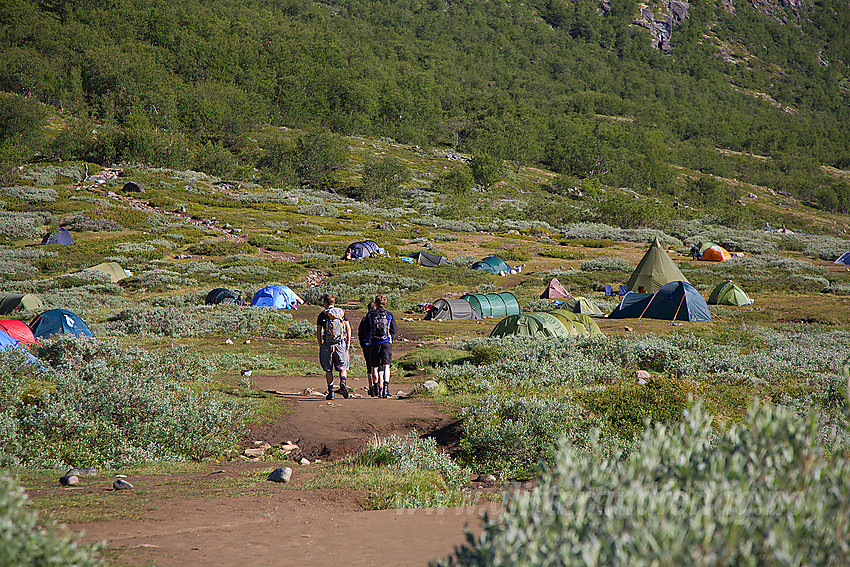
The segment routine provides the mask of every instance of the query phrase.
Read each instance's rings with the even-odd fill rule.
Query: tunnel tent
[[[250,304],[251,307],[271,307],[279,309],[289,309],[297,307],[298,301],[297,295],[287,286],[280,284],[264,287],[254,294]]]
[[[434,267],[438,266],[449,265],[449,261],[446,257],[425,252],[417,252],[409,256],[420,266],[425,267]]]
[[[752,304],[753,300],[736,284],[731,281],[727,281],[719,284],[713,289],[709,296],[708,301],[708,305],[725,305],[740,306]]]
[[[18,341],[19,344],[37,343],[31,329],[24,322],[17,320],[0,320],[0,331],[4,332],[9,336]]]
[[[44,308],[44,304],[40,298],[32,294],[0,294],[0,315],[7,315],[16,310],[29,310],[36,311]]]
[[[568,330],[560,319],[548,313],[536,312],[532,313],[523,313],[506,317],[497,323],[490,335],[491,338],[501,338],[509,336],[548,337],[569,337],[572,333]]]
[[[846,265],[850,266],[850,251],[847,251],[838,258],[835,260],[834,264],[841,265]]]
[[[68,246],[74,243],[74,239],[65,227],[60,227],[57,232],[45,234],[40,244],[45,245],[58,244],[64,246]]]
[[[540,296],[541,299],[553,299],[568,298],[572,297],[569,293],[558,280],[557,278],[553,277],[550,281],[547,287]]]
[[[112,283],[116,283],[133,275],[132,272],[125,270],[116,262],[104,262],[86,269],[83,271],[98,271],[106,274],[109,276]]]
[[[469,269],[472,269],[486,271],[496,274],[503,273],[510,273],[512,268],[500,258],[495,256],[489,256],[471,265]]]
[[[462,299],[445,298],[435,300],[431,308],[426,315],[425,320],[469,320],[480,319],[479,315],[468,302]]]
[[[588,336],[596,336],[600,335],[604,336],[597,323],[592,318],[585,314],[576,313],[568,310],[560,309],[556,309],[548,312],[551,314],[565,318],[573,322],[574,324],[583,328],[585,332],[581,332],[579,333]]]
[[[0,329],[0,350],[9,351],[16,349],[20,352],[31,362],[41,365],[41,362],[22,346],[20,342]]]
[[[244,305],[244,300],[240,301],[241,295],[239,292],[230,290],[225,288],[215,288],[208,293],[205,299],[205,305],[230,304]]]
[[[574,313],[578,313],[600,317],[605,315],[600,308],[593,301],[581,296],[577,296],[563,300],[564,308]]]
[[[343,259],[360,259],[383,255],[387,255],[387,252],[373,241],[368,240],[366,241],[354,242],[348,246],[343,256]]]
[[[657,235],[653,242],[630,276],[627,287],[632,291],[653,293],[666,284],[675,281],[682,281],[687,282],[687,280],[673,260],[667,254],[663,248]]]
[[[517,300],[513,294],[509,292],[502,292],[497,294],[493,293],[487,294],[472,294],[464,295],[461,299],[467,301],[478,314],[481,318],[490,317],[498,317],[519,314],[521,309]]]
[[[93,337],[93,333],[82,319],[71,311],[63,309],[53,309],[44,312],[35,318],[29,325],[35,337],[40,338],[48,338],[58,334],[68,333],[78,336],[84,336]]]

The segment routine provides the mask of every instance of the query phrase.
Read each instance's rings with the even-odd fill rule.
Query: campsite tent
[[[641,293],[629,291],[622,298],[619,305],[609,314],[608,318],[637,318],[641,316],[654,294],[652,293]]]
[[[69,232],[64,228],[60,228],[56,233],[49,233],[44,236],[41,242],[42,245],[57,244],[64,246],[69,246],[75,242]]]
[[[837,259],[836,258],[835,264],[844,265],[850,265],[850,251],[846,252]]]
[[[273,307],[279,309],[290,309],[297,306],[297,296],[289,287],[279,284],[265,287],[256,292],[251,301],[250,305],[253,307]]]
[[[99,271],[105,273],[110,277],[111,282],[116,283],[131,276],[133,274],[125,270],[116,262],[104,262],[84,270],[85,271]]]
[[[44,308],[44,305],[40,298],[31,294],[0,294],[0,315],[6,315],[17,309],[24,310],[39,310]]]
[[[418,252],[410,256],[419,266],[428,267],[434,267],[444,265],[448,265],[449,261],[446,257],[428,253],[426,252]]]
[[[707,304],[701,294],[689,282],[675,281],[665,285],[653,294],[639,294],[627,293],[621,302],[621,307],[629,295],[651,296],[647,298],[642,297],[636,298],[628,306],[627,310],[619,308],[608,317],[619,318],[644,317],[657,319],[693,321],[711,321],[711,315]]]
[[[709,241],[700,241],[696,246],[698,247],[700,254],[702,254],[709,248],[713,246],[717,246],[717,244],[713,242]]]
[[[543,299],[570,298],[571,296],[558,280],[557,278],[552,278],[547,287],[540,296]]]
[[[508,336],[557,337],[567,337],[578,333],[574,328],[568,330],[560,319],[548,313],[535,312],[533,313],[522,313],[504,318],[495,326],[490,335],[491,338],[500,338]]]
[[[14,339],[20,344],[25,344],[37,342],[30,328],[24,323],[18,320],[0,320],[0,331],[4,332],[9,336]]]
[[[469,269],[473,269],[487,271],[497,274],[504,272],[508,274],[511,270],[510,266],[505,263],[502,259],[495,256],[489,256],[471,265]]]
[[[587,315],[575,313],[564,309],[555,309],[548,312],[562,320],[569,321],[576,329],[578,335],[587,336],[595,336],[603,334],[597,323]]]
[[[628,282],[628,289],[632,291],[640,291],[641,286],[649,293],[656,291],[666,284],[673,281],[688,281],[678,267],[670,258],[664,250],[657,236],[631,275]]]
[[[17,340],[6,333],[0,330],[0,350],[7,351],[17,348],[32,362],[37,364],[41,364],[39,360],[33,356],[30,352],[23,348]]]
[[[480,317],[498,317],[519,314],[521,309],[517,300],[513,294],[506,292],[502,292],[497,294],[478,294],[461,296],[461,299],[467,301]]]
[[[221,303],[230,304],[235,304],[244,305],[244,301],[239,303],[240,294],[225,288],[215,288],[208,293],[205,299],[205,305],[216,305]]]
[[[86,324],[82,319],[72,312],[64,309],[52,309],[45,312],[38,316],[31,322],[29,326],[32,331],[34,336],[38,338],[48,338],[61,333],[67,333],[79,336],[85,335],[93,338],[93,334]]]
[[[426,320],[463,320],[480,319],[479,315],[471,306],[468,302],[462,299],[444,299],[442,298],[435,301],[425,317]]]
[[[707,261],[725,261],[731,259],[730,253],[724,248],[718,245],[714,245],[707,248],[702,252],[701,259]]]
[[[585,314],[589,316],[603,316],[604,314],[600,308],[592,301],[584,297],[578,296],[579,297],[569,298],[564,301],[564,305],[565,309],[574,313],[578,313]]]
[[[350,259],[359,259],[382,255],[387,255],[387,253],[384,249],[379,247],[374,241],[363,241],[350,244],[342,258],[345,259],[350,255]]]
[[[754,301],[737,285],[730,281],[726,281],[719,284],[713,289],[709,296],[708,304],[716,305],[717,304],[738,306],[751,304]]]

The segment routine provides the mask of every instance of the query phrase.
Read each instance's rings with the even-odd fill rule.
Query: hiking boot
[[[375,384],[369,386],[368,391],[368,395],[371,397],[376,397],[377,395],[377,388]]]
[[[390,397],[389,388],[388,384],[385,384],[381,392],[381,397],[384,398],[388,398]]]
[[[343,380],[340,384],[338,391],[342,394],[343,398],[348,399],[349,397],[349,391],[347,388],[346,384]]]
[[[334,393],[333,386],[331,386],[328,388],[328,392],[326,396],[326,400],[333,400],[334,398]]]

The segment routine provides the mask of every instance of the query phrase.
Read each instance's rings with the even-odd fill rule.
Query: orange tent
[[[712,261],[723,261],[731,259],[730,253],[724,248],[718,245],[707,248],[702,254],[701,260]]]

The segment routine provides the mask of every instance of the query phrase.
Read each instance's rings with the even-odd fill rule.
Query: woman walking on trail
[[[370,353],[372,358],[369,364],[372,368],[372,376],[376,384],[378,397],[389,398],[390,367],[392,360],[392,338],[398,331],[394,316],[385,309],[387,304],[387,297],[381,293],[375,296],[375,310],[368,315],[370,331]]]
[[[346,377],[349,364],[349,353],[351,338],[351,328],[346,314],[341,308],[335,307],[335,297],[331,294],[325,294],[323,298],[324,310],[318,315],[317,322],[316,336],[319,344],[319,358],[321,367],[325,371],[328,388],[326,400],[334,400],[333,380],[334,370],[338,371],[340,378],[339,393],[345,398],[349,398],[349,392],[346,385]]]
[[[375,309],[374,301],[369,303],[367,314],[361,320],[358,327],[358,338],[363,354],[366,365],[366,371],[368,383],[368,395],[371,397],[378,397],[377,384],[373,376],[371,363],[372,357],[370,352],[371,346],[370,319],[370,315]]]

